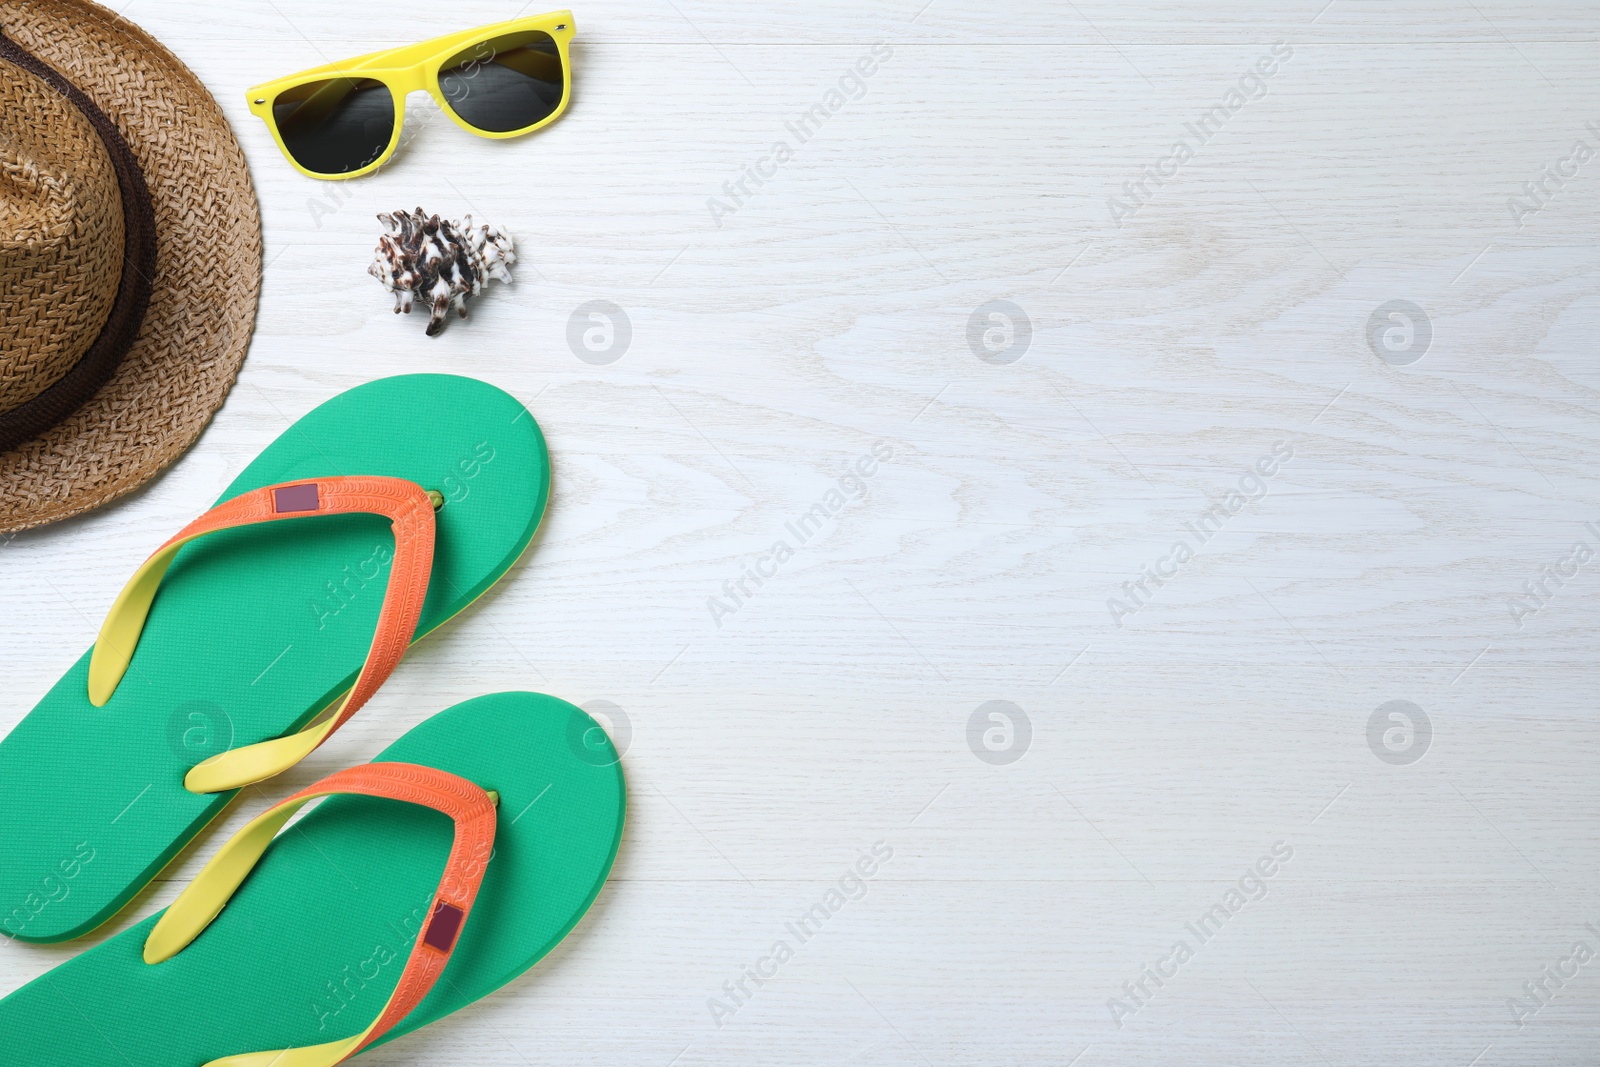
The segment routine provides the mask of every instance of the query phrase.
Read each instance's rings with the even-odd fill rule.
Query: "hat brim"
[[[43,525],[98,507],[144,484],[181,455],[196,440],[233,385],[253,332],[262,274],[260,212],[244,155],[217,101],[187,66],[141,28],[89,0],[23,0],[5,5],[0,27],[12,40],[70,80],[116,124],[144,172],[156,215],[157,265],[151,298],[137,339],[110,380],[78,410],[44,434],[0,454],[0,534]]]

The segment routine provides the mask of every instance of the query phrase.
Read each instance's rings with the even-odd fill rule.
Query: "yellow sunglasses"
[[[399,144],[407,94],[426,89],[456,124],[471,133],[495,139],[525,135],[555,120],[565,109],[572,93],[569,45],[576,28],[570,10],[516,19],[318,67],[253,87],[247,95],[250,110],[264,120],[287,159],[301,172],[319,179],[346,179],[370,173],[389,159]]]

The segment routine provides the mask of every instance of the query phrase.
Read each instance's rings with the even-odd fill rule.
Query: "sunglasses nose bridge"
[[[447,87],[430,85],[416,86],[400,94],[400,98],[405,105],[405,111],[409,114],[414,110],[420,110],[425,114],[428,107],[445,110],[452,101]]]

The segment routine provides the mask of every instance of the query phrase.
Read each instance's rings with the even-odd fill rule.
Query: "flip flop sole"
[[[321,1043],[357,1033],[378,1014],[394,987],[440,877],[453,834],[451,820],[437,811],[390,800],[340,795],[329,799],[284,831],[213,924],[177,956],[153,966],[142,962],[143,944],[157,915],[38,978],[0,1003],[7,1061],[38,1067],[195,1067],[219,1056]],[[464,702],[420,724],[376,759],[437,766],[500,793],[495,849],[470,918],[447,968],[431,993],[385,1040],[410,1032],[487,995],[535,964],[567,934],[596,898],[617,853],[624,821],[625,789],[616,752],[594,719],[561,699],[528,693],[501,693]]]
[[[394,544],[386,518],[344,515],[217,532],[184,547],[166,576],[127,673],[104,707],[91,706],[87,691],[88,651],[0,744],[0,931],[21,941],[50,942],[81,936],[108,920],[232,799],[234,792],[195,796],[183,787],[185,772],[212,755],[298,730],[352,685],[371,644]],[[402,477],[441,493],[432,576],[416,634],[423,635],[466,607],[509,568],[531,540],[544,510],[550,482],[548,453],[535,420],[517,400],[485,382],[449,375],[409,375],[370,382],[331,399],[291,426],[239,475],[220,500],[266,485],[317,476],[366,474]]]

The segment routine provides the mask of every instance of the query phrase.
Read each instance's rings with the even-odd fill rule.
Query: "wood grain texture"
[[[167,42],[216,92],[248,151],[264,209],[267,269],[257,334],[238,386],[195,451],[135,498],[0,548],[0,727],[15,723],[89,641],[124,577],[292,420],[334,393],[379,375],[428,370],[480,375],[528,402],[552,445],[556,489],[541,538],[507,583],[413,651],[367,709],[301,768],[231,814],[226,833],[277,796],[370,754],[433,711],[486,691],[529,688],[625,709],[632,824],[611,885],[568,943],[532,973],[472,1011],[364,1057],[374,1064],[1146,1064],[1581,1064],[1600,1046],[1600,962],[1587,965],[1519,1028],[1506,1002],[1600,926],[1595,642],[1600,561],[1581,567],[1520,623],[1508,603],[1583,540],[1600,551],[1600,383],[1592,358],[1600,309],[1600,158],[1587,162],[1518,221],[1507,203],[1582,140],[1600,152],[1600,16],[1589,5],[1519,2],[1111,4],[604,2],[578,9],[575,106],[547,132],[509,143],[470,138],[414,96],[403,151],[371,179],[321,184],[294,174],[242,103],[245,86],[317,63],[513,15],[517,6],[473,0],[395,20],[377,0],[192,3],[132,0],[125,12]],[[364,274],[382,211],[416,206],[493,221],[517,237],[518,275],[432,341]],[[708,1006],[879,840],[894,857],[720,1027]],[[708,606],[880,441],[893,457],[719,625]],[[1110,206],[1277,43],[1293,53],[1137,211],[1117,222]],[[567,343],[574,310],[598,298],[625,310],[633,341],[615,363],[585,363]],[[1432,337],[1420,360],[1391,366],[1368,345],[1368,318],[1392,299],[1420,306]],[[1393,699],[1423,708],[1433,731],[1423,759],[1396,766],[1369,747],[1369,719]],[[974,710],[994,699],[1022,708],[1032,735],[1016,763],[985,763],[968,744]],[[1015,363],[982,361],[967,339],[973,311],[996,299],[1024,310],[1032,340]],[[1185,931],[1279,841],[1294,853],[1205,945]],[[880,41],[893,53],[803,145],[786,129]],[[1294,453],[1204,545],[1186,533],[1280,443]],[[1118,1026],[1107,1004],[1182,938],[1194,956]],[[1106,604],[1187,537],[1195,555],[1119,620]],[[793,157],[721,219],[707,205],[787,137]],[[79,950],[0,945],[0,977],[10,989]],[[165,905],[221,837],[211,834],[137,904],[136,917]]]

